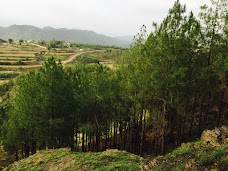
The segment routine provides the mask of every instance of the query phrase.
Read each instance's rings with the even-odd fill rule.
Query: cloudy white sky
[[[21,25],[33,25],[42,28],[46,26],[51,26],[57,28],[64,28],[75,29],[92,30],[96,32],[110,36],[136,35],[139,31],[142,25],[144,24],[149,28],[151,27],[152,21],[161,22],[166,15],[169,9],[174,4],[175,0],[1,0],[0,21],[0,26],[6,27],[14,24]],[[194,13],[198,13],[200,5],[206,4],[210,4],[210,0],[180,0],[182,3],[187,5],[188,11],[192,10]]]

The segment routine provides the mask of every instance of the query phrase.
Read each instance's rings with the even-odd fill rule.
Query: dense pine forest
[[[213,0],[211,5],[202,6],[198,16],[186,12],[186,7],[177,0],[162,23],[153,23],[153,31],[148,34],[144,25],[140,31],[130,49],[124,53],[114,67],[110,68],[98,63],[90,64],[77,64],[63,65],[52,58],[48,59],[40,70],[34,71],[18,76],[14,81],[14,86],[10,88],[9,99],[0,111],[1,137],[5,150],[15,155],[15,160],[35,154],[37,150],[66,147],[70,147],[72,151],[101,151],[111,148],[123,150],[143,156],[145,154],[164,154],[172,148],[180,146],[182,142],[194,140],[200,136],[203,130],[228,124],[228,23],[227,0]]]

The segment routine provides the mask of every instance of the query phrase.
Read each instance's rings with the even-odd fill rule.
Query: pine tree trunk
[[[157,148],[157,138],[156,133],[155,131],[154,140],[154,152],[156,156],[158,155]]]
[[[114,129],[113,142],[113,147],[116,148],[116,126],[115,121],[113,125]]]
[[[100,150],[100,133],[97,129],[96,136],[96,152],[99,152]]]
[[[164,117],[162,123],[161,138],[162,136],[161,143],[161,154],[164,154],[165,152],[165,125],[164,121],[165,123],[164,119]]]
[[[76,127],[75,132],[75,151],[78,151],[78,129]]]
[[[106,122],[106,126],[105,137],[105,146],[103,150],[107,149],[108,145],[108,127]]]
[[[175,144],[177,148],[180,144],[180,141],[181,137],[180,139],[181,135],[181,118],[180,114],[177,114],[177,128],[175,129],[177,129],[176,133],[177,131],[176,143]]]
[[[89,134],[85,133],[86,140],[85,141],[85,149],[84,149],[86,153],[88,149],[88,135]]]
[[[223,108],[224,104],[223,99],[222,97],[221,100],[219,110],[219,111],[218,115],[219,113],[217,123],[217,127],[220,127],[221,126],[222,118]]]
[[[207,127],[208,118],[210,106],[211,93],[209,90],[208,97],[207,106],[205,115],[204,116],[204,123],[203,126],[204,124],[204,129],[208,128]]]
[[[190,124],[189,135],[191,138],[192,134],[192,129],[195,115],[195,108],[197,96],[197,92],[195,95],[195,96],[192,109],[192,114]]]
[[[119,147],[122,151],[123,148],[122,143],[123,136],[122,138],[123,135],[122,134],[123,128],[122,124],[123,124],[120,120],[119,129],[119,142],[118,140]]]
[[[186,114],[184,111],[183,121],[181,135],[181,143],[185,142],[184,141],[185,130],[186,118]]]
[[[124,125],[124,131],[123,129],[124,133],[123,144],[123,149],[126,150],[127,150],[126,146],[127,136],[127,130],[128,132],[127,128],[127,124],[125,120]]]
[[[161,154],[164,154],[165,152],[165,131],[166,123],[165,125],[166,114],[167,108],[167,104],[166,101],[163,105],[163,109],[162,113],[163,117],[162,115],[162,121],[161,136]]]
[[[84,139],[85,141],[84,137],[84,133],[85,134],[83,131],[82,136],[82,152],[85,152]]]
[[[91,146],[92,140],[91,133],[90,131],[89,137],[88,150],[89,151],[93,151],[91,150]]]
[[[92,147],[92,151],[95,151],[95,135],[93,135],[93,140]]]
[[[18,151],[18,147],[16,147],[15,150],[15,160],[18,161],[19,160]]]
[[[201,103],[200,115],[199,117],[199,121],[198,125],[199,123],[198,128],[198,134],[197,134],[199,138],[201,134],[201,130],[202,118],[203,110],[204,100],[204,96]]]
[[[143,111],[142,118],[140,118],[141,120],[140,124],[141,126],[141,133],[140,148],[139,155],[142,156],[143,148],[144,133],[145,125],[145,118],[146,112],[143,108]],[[143,119],[144,123],[142,121]]]
[[[130,122],[129,129],[129,142],[128,140],[129,144],[129,152],[132,152],[132,141],[133,127],[132,121],[133,123],[132,119]]]
[[[110,138],[109,142],[110,150],[112,147],[112,137],[113,139],[112,134],[112,121],[110,124]]]
[[[118,148],[118,128],[119,126],[117,121],[116,123],[116,127],[115,138],[116,148]]]

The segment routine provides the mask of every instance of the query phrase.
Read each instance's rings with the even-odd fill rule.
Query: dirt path
[[[47,49],[47,47],[43,46],[33,43],[30,43],[33,45],[43,49]]]
[[[105,50],[93,50],[91,51],[87,51],[81,52],[71,55],[65,59],[61,61],[62,64],[66,64],[72,62],[74,59],[82,54],[87,53],[96,52],[103,51]],[[43,46],[33,43],[31,43],[32,45],[45,49],[47,49],[47,47]]]
[[[71,62],[77,57],[84,53],[87,53],[85,52],[82,52],[72,55],[61,61],[62,64],[66,64]]]
[[[80,52],[70,56],[67,58],[61,61],[62,64],[66,64],[71,62],[77,57],[85,53],[97,52],[102,51],[104,50],[92,50],[94,51],[90,51]]]

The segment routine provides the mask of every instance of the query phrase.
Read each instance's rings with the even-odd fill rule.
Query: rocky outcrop
[[[206,130],[202,133],[201,137],[201,141],[203,145],[207,146],[211,146],[218,147],[225,144],[228,144],[228,128],[225,126],[220,127],[222,128],[217,128],[213,130]]]

